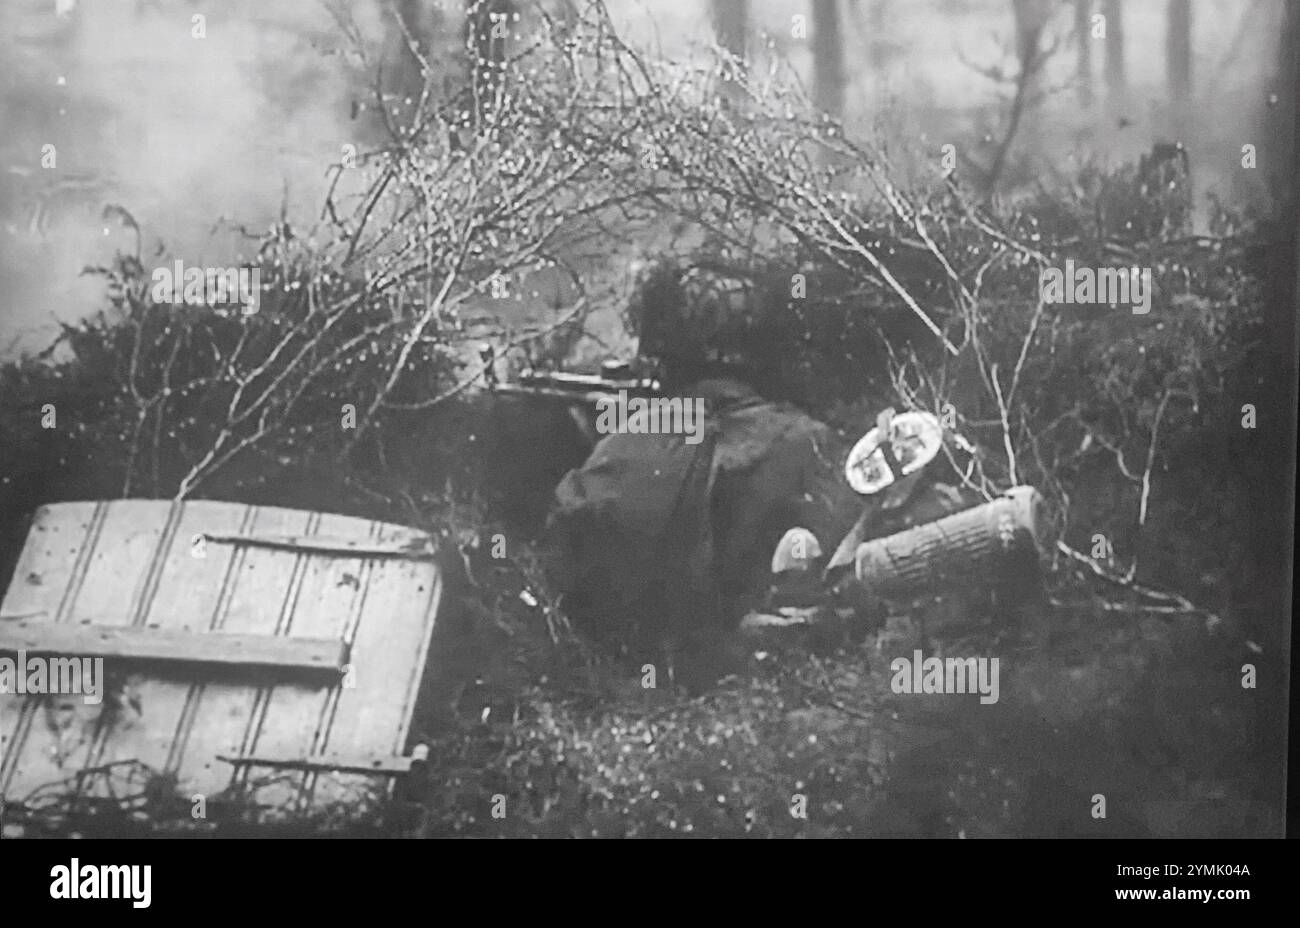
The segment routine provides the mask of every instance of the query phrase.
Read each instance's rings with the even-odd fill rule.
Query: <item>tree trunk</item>
[[[877,73],[883,72],[887,61],[887,53],[889,46],[888,32],[890,20],[887,0],[865,0],[868,4],[868,29],[869,33],[868,48],[869,66]]]
[[[506,59],[507,37],[515,28],[511,18],[515,8],[512,0],[465,0],[466,12],[465,24],[466,46],[471,58],[469,65],[471,78],[476,88],[480,107],[487,105],[494,97],[497,79]]]
[[[1052,8],[1042,0],[1013,0],[1013,9],[1015,18],[1017,59],[1021,70],[1021,74],[1031,91],[1038,82],[1037,78],[1042,68],[1042,47],[1041,38]]]
[[[1006,130],[990,169],[988,181],[990,191],[995,187],[1005,166],[1007,157],[1017,132],[1023,125],[1035,135],[1036,109],[1039,102],[1045,59],[1042,37],[1052,11],[1052,0],[1012,0],[1016,37],[1016,50],[1019,68]]]
[[[1077,45],[1076,76],[1079,103],[1086,107],[1091,105],[1093,97],[1092,76],[1092,46],[1091,23],[1092,7],[1091,0],[1075,0],[1075,29]]]
[[[839,0],[812,0],[814,75],[814,102],[817,107],[827,113],[838,118],[843,118],[845,90],[845,80],[840,18],[837,4]]]
[[[1291,230],[1293,246],[1296,241],[1296,218],[1300,210],[1300,195],[1296,178],[1300,176],[1300,5],[1288,2],[1280,16],[1281,32],[1271,90],[1265,90],[1265,105],[1260,116],[1264,144],[1261,156],[1268,180],[1276,217]],[[1293,266],[1287,279],[1294,286],[1296,279]],[[1289,316],[1294,321],[1295,315],[1293,311]]]
[[[1126,79],[1124,55],[1124,39],[1121,0],[1105,0],[1106,39],[1105,74],[1108,96],[1115,102],[1122,101],[1126,91]]]
[[[1192,45],[1192,17],[1191,0],[1169,0],[1167,12],[1166,61],[1167,80],[1175,132],[1180,134],[1184,131],[1191,91]]]
[[[408,43],[413,41],[426,61],[434,63],[438,57],[434,52],[434,44],[441,12],[437,6],[426,7],[424,0],[401,0],[394,8],[402,26],[394,24],[390,28],[396,32],[392,46],[392,56],[386,70],[390,76],[390,88],[400,98],[416,101],[423,89],[426,77],[415,53],[408,47]]]
[[[713,25],[717,43],[736,59],[735,68],[741,68],[746,57],[749,13],[748,0],[712,0]],[[740,96],[740,86],[737,80],[739,75],[732,71],[732,65],[728,65],[724,73],[722,92],[727,98],[736,99]]]

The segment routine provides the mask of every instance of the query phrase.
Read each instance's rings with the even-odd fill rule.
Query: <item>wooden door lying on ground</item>
[[[409,765],[404,751],[441,591],[432,537],[407,527],[324,513],[206,501],[126,501],[57,503],[38,510],[0,612],[0,656],[20,652],[102,658],[106,679],[102,704],[89,704],[79,694],[0,695],[0,794],[20,803],[40,789],[103,789],[82,772],[118,762],[133,762],[174,779],[179,797],[214,797],[231,787],[244,788],[257,802],[288,813],[359,797]]]

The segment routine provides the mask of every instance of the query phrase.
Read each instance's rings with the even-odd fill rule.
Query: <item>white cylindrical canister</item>
[[[1042,549],[1041,519],[1042,498],[1031,486],[1014,487],[997,499],[926,524],[913,527],[893,535],[864,542],[856,549],[855,572],[858,580],[872,592],[881,595],[907,593],[929,584],[987,574],[1012,552],[1027,546]]]

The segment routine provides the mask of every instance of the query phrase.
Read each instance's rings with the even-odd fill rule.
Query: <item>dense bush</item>
[[[903,191],[882,151],[851,141],[792,92],[750,86],[742,104],[713,94],[710,74],[682,74],[623,45],[596,12],[597,22],[552,25],[491,84],[492,106],[476,95],[472,118],[454,101],[432,101],[363,165],[355,207],[308,234],[274,229],[257,256],[265,287],[260,312],[248,316],[153,304],[137,258],[104,269],[112,306],[69,327],[50,351],[0,366],[0,573],[6,580],[30,514],[39,503],[70,498],[203,496],[356,513],[441,530],[482,519],[484,453],[497,455],[475,347],[488,339],[508,358],[525,343],[562,358],[591,309],[608,309],[625,254],[649,256],[625,316],[630,330],[684,382],[720,365],[854,433],[884,404],[933,410],[979,444],[975,469],[947,477],[989,493],[1026,481],[1049,495],[1061,539],[1087,553],[1100,532],[1110,549],[1095,561],[1114,581],[1169,587],[1192,597],[1152,601],[1213,609],[1271,648],[1278,641],[1285,470],[1277,466],[1290,423],[1278,423],[1296,362],[1275,338],[1267,299],[1279,246],[1268,227],[1217,208],[1207,234],[1194,234],[1185,178],[1133,167],[1085,171],[1074,183],[1008,204],[977,203],[955,177]],[[789,815],[790,796],[806,790],[823,827],[850,834],[869,819],[881,758],[866,730],[841,718],[872,711],[875,688],[861,653],[834,656],[815,685],[793,679],[821,658],[784,654],[790,665],[727,684],[705,699],[659,702],[638,688],[598,709],[574,685],[606,688],[633,674],[575,643],[527,545],[488,585],[465,592],[465,628],[489,644],[465,647],[457,684],[481,687],[476,720],[427,719],[426,734],[436,739],[425,833],[809,834],[811,826]],[[1039,301],[1039,271],[1071,259],[1087,267],[1149,266],[1156,288],[1149,315]],[[500,293],[522,291],[545,278],[561,296],[550,325],[474,329],[466,319]],[[1241,430],[1241,404],[1256,403],[1268,428]],[[497,823],[490,804],[499,793],[516,813]],[[837,707],[799,694],[848,691]]]

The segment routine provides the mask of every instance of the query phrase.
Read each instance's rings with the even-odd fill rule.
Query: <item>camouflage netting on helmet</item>
[[[742,269],[680,264],[670,260],[659,260],[646,269],[626,311],[625,320],[632,333],[638,336],[641,355],[661,361],[669,380],[679,384],[692,382],[723,366],[749,376],[770,379],[779,373],[782,350],[789,348],[793,318],[784,308],[756,299],[759,282]]]
[[[902,344],[915,336],[923,346],[932,347],[933,338],[921,332],[914,318],[877,292],[867,292],[836,267],[792,247],[742,254],[727,250],[699,252],[689,257],[663,254],[643,267],[623,314],[626,329],[638,339],[639,354],[659,363],[667,386],[677,389],[710,377],[734,377],[754,385],[768,398],[792,401],[815,414],[868,393],[883,395],[889,391],[887,330]],[[898,272],[921,292],[925,284],[913,282],[927,271],[899,261]]]

